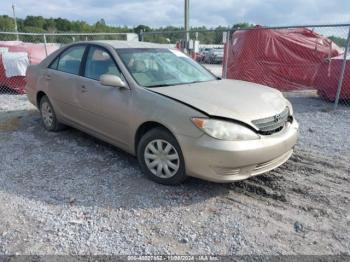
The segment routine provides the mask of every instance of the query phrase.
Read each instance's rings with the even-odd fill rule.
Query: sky
[[[215,27],[219,25],[226,26],[241,22],[246,22],[269,26],[309,24],[338,23],[350,23],[350,0],[215,0],[190,0],[190,26],[200,26]],[[0,14],[12,15],[12,3],[15,4],[17,16],[23,18],[28,15],[40,15],[46,17],[62,17],[74,20],[84,20],[91,24],[102,18],[110,25],[119,25],[136,26],[140,24],[144,24],[152,27],[169,26],[167,25],[179,26],[183,26],[183,12],[184,14],[183,0],[60,0],[1,0],[0,10]]]

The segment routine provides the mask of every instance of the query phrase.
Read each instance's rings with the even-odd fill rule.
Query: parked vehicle
[[[164,48],[159,45],[141,42],[103,41],[101,42],[84,42],[68,45],[55,52],[38,65],[30,66],[27,72],[27,94],[30,101],[39,108],[45,128],[50,131],[59,131],[65,124],[77,128],[119,147],[136,156],[144,173],[157,182],[165,184],[177,184],[183,182],[189,175],[216,182],[228,182],[245,179],[268,171],[281,165],[290,157],[297,140],[298,124],[294,118],[292,106],[279,91],[260,85],[242,81],[219,79],[180,51]]]
[[[212,48],[214,49],[210,49],[210,50],[205,57],[205,63],[209,63],[211,64],[218,63],[222,63],[223,61],[224,53],[224,49],[222,48]]]
[[[201,62],[203,62],[208,55],[211,49],[209,48],[201,48],[199,53],[196,57],[196,61]]]

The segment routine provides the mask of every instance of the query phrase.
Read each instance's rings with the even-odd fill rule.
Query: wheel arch
[[[41,91],[39,91],[36,96],[36,102],[38,109],[40,106],[40,102],[42,98],[42,97],[47,96],[45,92]]]
[[[148,121],[143,123],[142,123],[138,128],[135,134],[134,141],[134,151],[136,154],[138,145],[143,135],[147,133],[149,131],[156,128],[160,128],[165,130],[168,131],[176,140],[176,138],[171,130],[164,125],[158,122],[154,121]]]

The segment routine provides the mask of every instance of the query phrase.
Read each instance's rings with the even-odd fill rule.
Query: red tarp
[[[0,54],[0,87],[5,87],[10,89],[16,92],[16,93],[23,94],[25,93],[25,84],[26,86],[25,76],[19,76],[7,77],[6,75],[5,68],[3,63],[2,54]],[[2,42],[0,42],[0,47],[6,47],[10,50],[11,49],[15,49],[11,47],[16,47],[14,44],[14,46],[10,45],[5,45],[4,46]],[[22,50],[14,50],[17,51],[25,51],[21,49]]]
[[[0,53],[0,87],[6,87],[11,89],[20,94],[24,94],[24,90],[26,82],[25,81],[25,77],[23,76],[6,77],[5,70],[2,60],[2,56]]]
[[[243,80],[257,83],[273,87],[282,91],[287,91],[304,89],[313,89],[316,75],[321,65],[325,60],[339,55],[342,50],[328,39],[306,28],[296,29],[281,29],[275,30],[256,27],[256,29],[236,31],[233,35],[233,40],[228,49],[227,78]],[[225,53],[225,59],[227,58]]]
[[[12,41],[6,42],[8,41],[0,41],[0,47],[4,47],[8,48],[9,52],[27,52],[30,63],[31,64],[37,64],[39,63],[46,57],[45,48],[44,44],[37,44],[20,42]],[[59,45],[53,44],[47,44],[47,48],[48,54],[50,54],[59,48]]]
[[[43,44],[26,43],[18,41],[0,41],[0,47],[8,48],[8,52],[24,52],[28,53],[28,57],[31,64],[37,64],[41,62],[46,56],[45,47]],[[0,56],[0,85],[5,86],[19,93],[24,93],[25,84],[26,84],[24,76],[16,76],[8,78],[6,77],[1,55]],[[47,47],[48,54],[52,53],[60,47],[56,44],[48,44]]]
[[[329,60],[321,64],[320,68],[317,73],[315,80],[315,86],[318,91],[318,94],[322,97],[330,101],[334,101],[336,97],[341,68],[344,61],[343,56],[344,55],[340,55]],[[350,99],[350,57],[347,57],[346,64],[342,87],[339,98],[342,99]]]

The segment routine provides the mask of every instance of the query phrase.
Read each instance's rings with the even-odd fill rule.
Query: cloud
[[[256,24],[269,25],[277,25],[335,23],[350,23],[350,0],[344,0],[234,0],[223,0],[219,1],[207,0],[190,0],[190,23],[193,27],[202,25],[213,27],[220,25],[230,25],[241,22],[248,22]],[[16,8],[17,16],[22,18],[28,15],[41,15],[45,17],[62,17],[77,20],[83,20],[93,24],[102,17],[109,24],[135,26],[139,24],[146,24],[153,27],[172,25],[178,26],[183,24],[183,0],[107,0],[65,0],[57,1],[17,0],[1,0],[0,13],[12,15],[11,5],[15,2]]]

